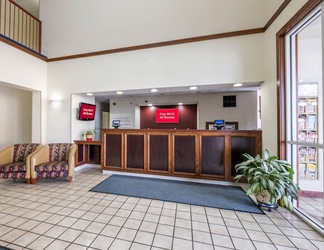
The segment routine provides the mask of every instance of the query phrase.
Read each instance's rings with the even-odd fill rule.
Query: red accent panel
[[[179,112],[178,108],[173,108],[175,109],[156,109],[155,116],[156,123],[178,123],[179,121]]]
[[[152,107],[144,106],[140,107],[140,128],[143,129],[149,129],[147,128],[154,129],[197,129],[197,104],[192,104],[190,105],[181,105],[183,106],[173,105],[158,106]],[[178,123],[157,123],[155,118],[156,116],[156,109],[178,109]]]

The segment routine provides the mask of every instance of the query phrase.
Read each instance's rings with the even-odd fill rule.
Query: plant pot
[[[277,210],[278,208],[279,207],[275,204],[270,203],[270,195],[268,191],[266,190],[264,190],[260,193],[255,194],[256,200],[257,198],[258,205],[259,207],[263,207],[267,209],[270,213],[272,210]]]
[[[87,142],[88,141],[92,141],[93,137],[93,135],[91,134],[87,134],[86,137]]]

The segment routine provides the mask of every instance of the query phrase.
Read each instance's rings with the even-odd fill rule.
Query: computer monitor
[[[120,120],[114,120],[112,121],[112,125],[116,130],[119,126],[120,128]]]
[[[214,127],[218,130],[224,130],[225,128],[225,121],[223,120],[215,120],[214,123]]]

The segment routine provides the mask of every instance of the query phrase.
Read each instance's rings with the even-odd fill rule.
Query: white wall
[[[261,105],[261,126],[263,133],[263,148],[267,148],[271,154],[276,155],[278,150],[277,143],[277,73],[276,48],[276,34],[288,21],[308,0],[300,0],[298,1],[291,1],[281,14],[267,30],[264,35],[265,49],[265,55],[264,59],[265,63],[265,68],[264,66],[265,73],[264,77],[265,81],[261,86],[261,94],[262,98]]]
[[[139,113],[134,111],[140,106],[146,105],[145,100],[154,105],[172,104],[176,104],[179,102],[186,104],[197,104],[198,121],[197,128],[200,129],[205,129],[205,123],[213,121],[216,119],[223,119],[226,121],[239,122],[239,129],[243,130],[246,129],[257,129],[257,92],[233,92],[229,93],[214,93],[182,95],[155,96],[151,97],[140,97],[114,98],[110,99],[110,113],[111,121],[115,116],[122,115],[131,115],[132,128],[140,128],[140,124],[135,122],[139,119]],[[237,107],[223,108],[223,95],[230,95],[236,95],[237,101]],[[116,105],[111,105],[114,101]]]
[[[0,150],[8,146],[18,143],[27,142],[31,142],[32,120],[31,118],[32,114],[32,92],[15,88],[0,85],[0,106],[1,104],[0,113],[1,120],[0,125],[1,136],[0,145]]]
[[[268,20],[266,18],[273,14],[269,11],[279,7],[278,0],[253,0],[235,1],[213,0],[153,0],[139,0],[135,1],[129,0],[96,0],[95,2],[86,0],[42,0],[40,4],[40,18],[43,24],[43,51],[49,58],[132,46],[214,34],[263,27]],[[253,14],[250,13],[253,7]]]
[[[0,111],[1,112],[7,112],[0,116],[3,118],[0,125],[10,129],[10,133],[4,133],[1,139],[0,146],[16,143],[23,141],[30,142],[44,143],[46,139],[46,133],[45,129],[46,119],[46,110],[44,107],[46,104],[45,100],[46,92],[47,63],[15,48],[4,43],[0,42],[0,53],[1,57],[0,62],[0,85],[12,88],[5,91],[1,91],[0,106],[8,109]],[[28,93],[28,98],[21,96],[21,90],[26,90]],[[20,127],[24,125],[21,119],[28,121],[28,124],[26,128]],[[16,105],[12,102],[15,100],[18,101]],[[23,99],[26,103],[24,104],[20,103]],[[29,125],[32,121],[33,129]],[[22,118],[17,118],[21,114]],[[33,116],[36,120],[32,119]]]
[[[134,89],[147,89],[154,87],[183,86],[235,82],[255,82],[263,80],[263,34],[244,36],[172,46],[91,57],[48,63],[48,102],[52,95],[58,95],[62,100],[62,106],[68,107],[71,94],[91,92],[110,91]],[[48,108],[47,113],[48,133],[57,129],[63,132],[56,134],[58,140],[65,140],[70,137],[68,133],[70,124],[69,114],[65,112],[55,112]],[[48,135],[50,139],[52,135]]]

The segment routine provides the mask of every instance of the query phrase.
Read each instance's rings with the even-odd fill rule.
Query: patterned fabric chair
[[[0,151],[0,177],[8,179],[11,178],[16,179],[21,178],[25,178],[28,185],[30,182],[30,159],[32,155],[41,149],[42,145],[34,143],[25,143],[23,144],[16,144],[8,147]]]
[[[36,178],[41,178],[68,177],[68,181],[71,182],[73,177],[75,164],[75,159],[74,159],[77,146],[75,144],[67,143],[54,143],[45,145],[31,157],[31,180],[32,184],[36,184]]]

